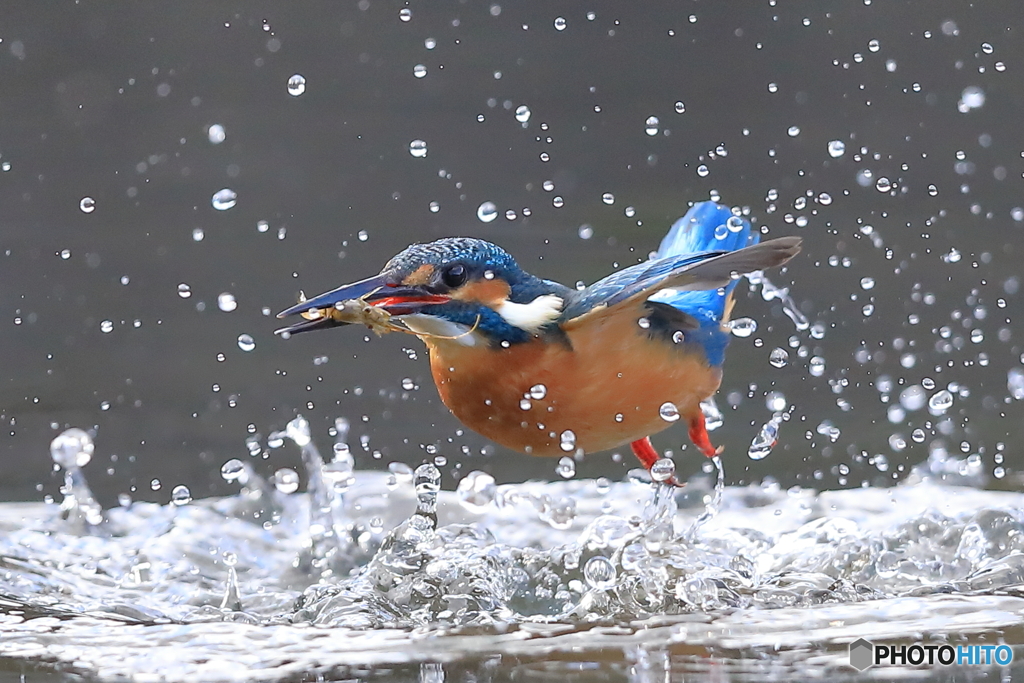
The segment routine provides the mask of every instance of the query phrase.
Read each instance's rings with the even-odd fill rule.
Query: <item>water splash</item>
[[[81,468],[89,463],[94,452],[94,444],[90,435],[82,429],[72,428],[63,432],[52,440],[50,447],[51,457],[55,464],[64,470],[64,484],[61,489],[64,497],[60,507],[62,517],[80,533],[86,533],[103,523],[104,519],[101,507],[94,497]]]
[[[777,443],[779,430],[783,419],[783,413],[777,411],[768,422],[763,424],[758,433],[754,438],[749,447],[748,452],[748,456],[753,460],[759,460],[763,459],[769,455]]]
[[[724,425],[724,417],[713,396],[699,403],[705,420],[705,428],[709,431],[713,431]]]
[[[789,294],[788,288],[778,287],[771,282],[761,271],[746,276],[751,285],[760,285],[762,297],[765,301],[779,300],[782,306],[784,314],[792,321],[797,330],[804,331],[810,327],[810,322]]]
[[[819,636],[807,622],[823,608],[869,637],[879,628],[876,610],[914,600],[921,615],[951,594],[970,592],[976,602],[1024,581],[1024,494],[971,489],[985,481],[980,457],[957,458],[935,448],[928,460],[895,488],[822,492],[782,488],[770,481],[746,487],[725,487],[721,460],[708,461],[718,477],[696,476],[683,489],[651,481],[675,475],[671,460],[621,482],[580,480],[497,485],[488,474],[470,473],[453,493],[442,490],[438,466],[424,463],[414,471],[395,462],[388,473],[349,470],[343,497],[334,497],[329,484],[305,494],[294,492],[295,478],[275,475],[276,487],[261,480],[245,460],[226,463],[224,474],[243,488],[237,496],[161,506],[141,502],[108,510],[99,526],[74,528],[45,514],[44,506],[0,505],[0,656],[33,658],[49,643],[75,642],[74,659],[81,666],[181,678],[232,651],[233,638],[245,643],[251,662],[292,661],[304,669],[333,655],[381,661],[427,661],[476,632],[493,647],[532,628],[596,637],[590,626],[612,619],[644,629],[644,651],[657,651],[650,639],[660,623],[691,624],[684,616],[701,611],[700,627],[752,645],[786,634],[802,643]],[[298,417],[285,432],[302,449],[305,466],[350,465],[347,422],[335,423],[335,460],[325,465],[314,447],[307,422]],[[334,530],[346,539],[333,546],[344,561],[311,551],[328,500]],[[74,432],[59,442],[55,458],[73,468],[83,461],[91,441]],[[305,638],[301,647],[278,626],[317,624],[317,634],[344,633],[344,638]],[[403,628],[430,635],[431,648],[418,654]],[[175,653],[173,664],[155,662],[149,654],[157,642]],[[62,616],[44,629],[22,627],[36,616]],[[148,624],[145,638],[124,630],[126,623]],[[832,616],[821,621],[820,637],[830,642]],[[656,657],[637,651],[629,656],[639,665]],[[317,554],[336,570],[329,572],[309,558]],[[933,632],[959,628],[946,612],[947,623]],[[973,625],[985,617],[972,607]],[[271,518],[253,515],[272,506]],[[252,651],[253,637],[266,644]],[[740,636],[735,618],[747,625]]]

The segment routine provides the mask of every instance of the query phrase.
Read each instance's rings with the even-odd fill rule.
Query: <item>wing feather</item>
[[[588,319],[605,314],[609,309],[625,302],[640,302],[661,289],[674,289],[678,291],[712,290],[724,287],[740,275],[782,265],[799,253],[802,239],[798,237],[781,237],[729,252],[709,252],[671,257],[636,265],[613,274],[595,283],[567,301],[560,320],[562,329],[572,329]]]

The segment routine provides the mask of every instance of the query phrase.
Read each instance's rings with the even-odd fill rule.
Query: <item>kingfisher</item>
[[[561,456],[615,449],[627,444],[648,471],[661,458],[649,438],[683,418],[694,446],[709,458],[721,452],[709,440],[701,405],[720,387],[735,286],[741,276],[784,264],[800,251],[799,237],[781,237],[761,242],[742,212],[711,202],[699,202],[673,224],[650,260],[620,270],[582,289],[573,288],[526,273],[509,253],[491,242],[459,236],[410,246],[389,260],[379,274],[302,301],[278,314],[279,318],[301,313],[307,319],[277,331],[287,335],[360,322],[376,328],[374,321],[395,319],[427,345],[432,376],[444,405],[467,427],[510,449],[535,456]],[[363,316],[330,315],[355,303],[366,310]]]

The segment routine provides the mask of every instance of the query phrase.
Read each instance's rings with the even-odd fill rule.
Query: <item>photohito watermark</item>
[[[850,643],[849,654],[850,665],[861,671],[873,666],[913,666],[990,665],[1007,666],[1013,661],[1013,650],[1007,645],[981,645],[977,644],[957,645],[944,644],[938,645],[929,644],[891,645],[875,644],[862,638]]]

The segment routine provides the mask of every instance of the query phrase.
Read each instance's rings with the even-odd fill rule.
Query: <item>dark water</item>
[[[777,303],[741,295],[736,314],[758,320],[757,332],[732,343],[719,401],[726,422],[711,438],[724,446],[728,482],[742,485],[771,475],[783,483],[833,488],[891,484],[932,453],[974,456],[988,485],[1015,488],[1023,420],[1020,263],[1024,243],[1022,19],[1016,2],[648,2],[436,2],[413,4],[364,0],[335,3],[5,3],[0,40],[0,500],[35,500],[58,493],[46,444],[67,425],[96,430],[97,456],[86,469],[98,498],[109,507],[120,493],[164,504],[182,483],[197,497],[229,492],[218,472],[224,460],[248,457],[245,438],[281,428],[300,411],[323,440],[339,415],[351,420],[355,461],[361,470],[446,456],[445,482],[469,470],[487,470],[501,482],[554,477],[555,462],[514,455],[461,428],[436,397],[420,343],[398,335],[377,339],[356,328],[280,340],[271,315],[296,299],[372,273],[407,243],[461,233],[494,240],[513,252],[528,271],[572,285],[645,258],[687,203],[718,195],[726,204],[746,206],[771,235],[801,234],[805,253],[772,281],[790,291],[813,327],[798,332]],[[762,461],[747,459],[747,447],[769,417],[768,392],[781,392],[792,411],[774,451]],[[577,476],[621,478],[632,464],[602,452],[577,465]],[[655,437],[657,446],[676,450],[680,471],[698,471],[681,427]],[[264,474],[299,464],[294,451],[280,449],[250,460]],[[217,211],[211,198],[225,187],[238,195],[234,207]],[[789,350],[789,364],[773,368],[768,357],[777,346]],[[493,202],[500,215],[490,223],[477,218],[482,203]],[[926,402],[946,389],[953,405],[931,410]],[[306,79],[302,95],[288,94],[294,73]],[[427,142],[425,158],[409,153],[414,139]],[[251,352],[238,347],[243,333],[256,341]]]

